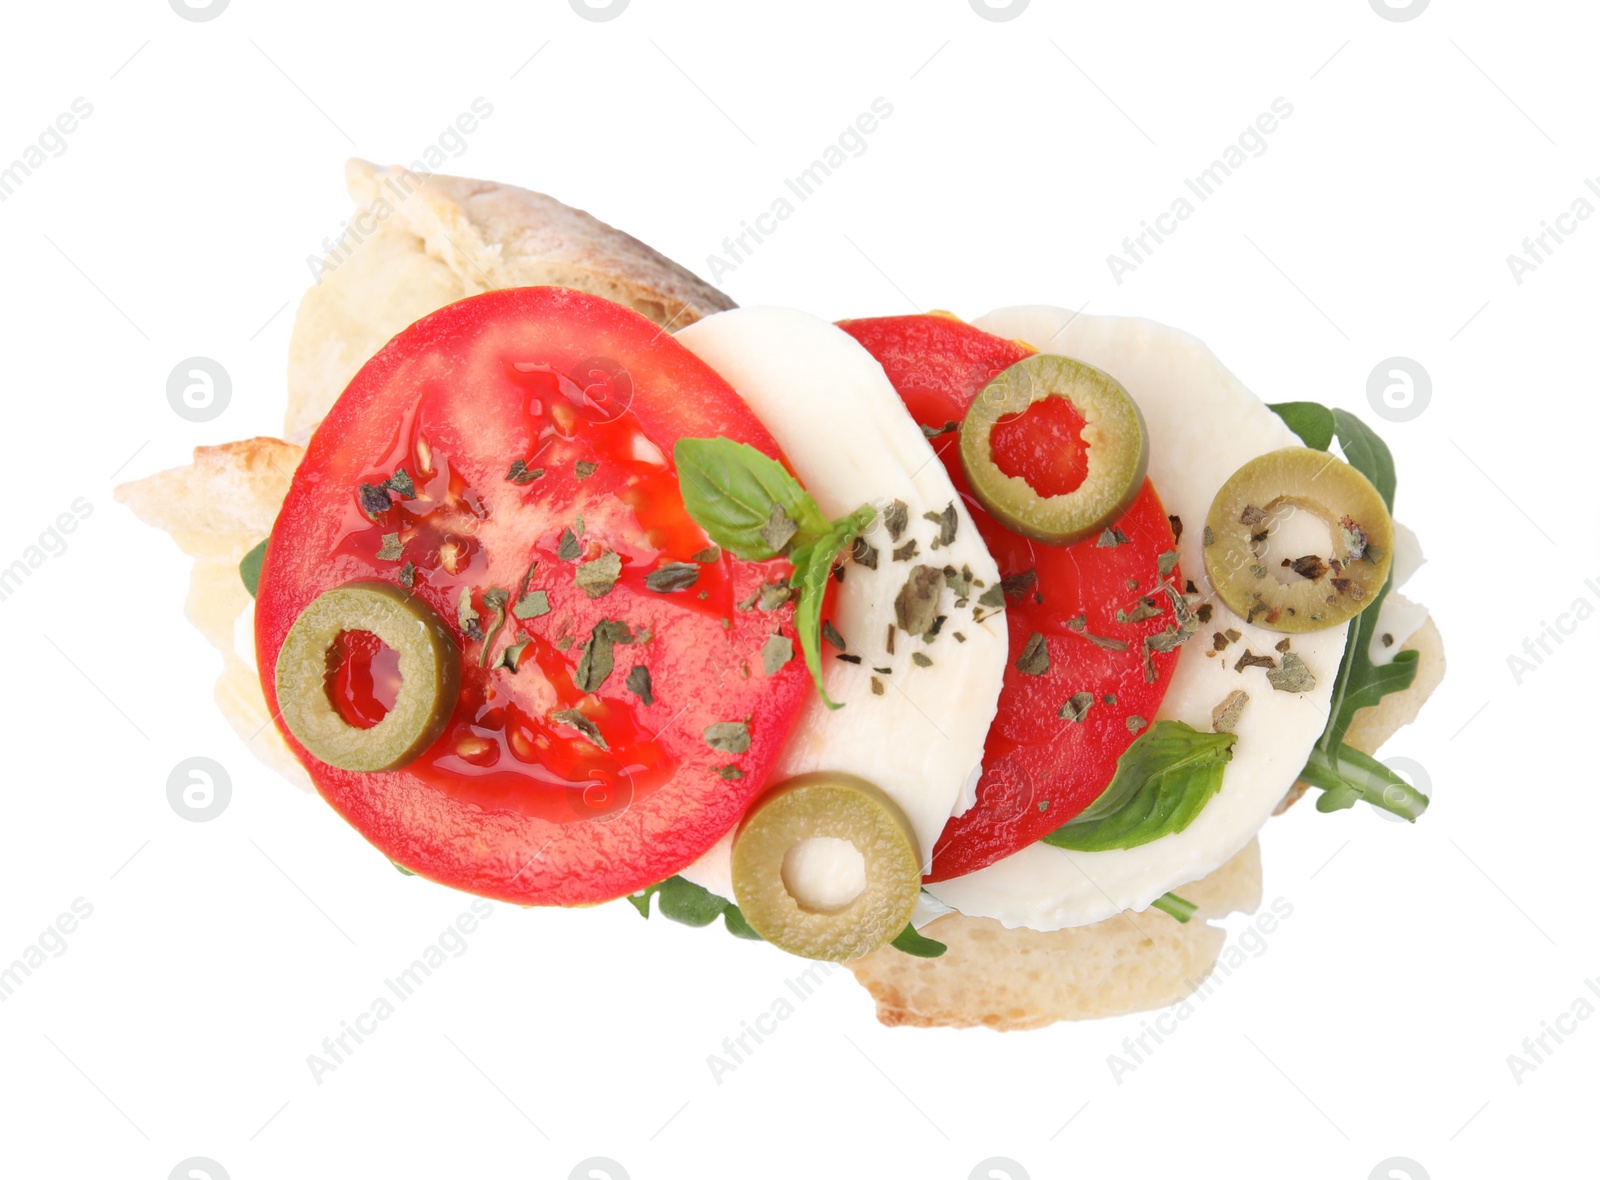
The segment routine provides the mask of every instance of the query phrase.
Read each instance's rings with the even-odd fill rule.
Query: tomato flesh
[[[933,883],[980,869],[1040,839],[1082,811],[1110,784],[1118,759],[1145,723],[1153,720],[1171,679],[1178,653],[1152,653],[1146,663],[1145,639],[1173,624],[1174,610],[1164,585],[1183,590],[1183,575],[1176,565],[1164,576],[1158,562],[1175,547],[1174,531],[1149,480],[1115,527],[1128,541],[1104,548],[1095,537],[1063,548],[1039,544],[1000,525],[973,497],[961,466],[957,435],[950,431],[932,441],[1004,577],[1013,581],[1006,609],[1010,655],[996,717],[989,732],[975,806],[949,821],[935,847],[927,880]],[[996,337],[948,316],[922,315],[845,321],[840,324],[878,360],[915,419],[934,430],[961,419],[988,380],[1033,351],[1024,345]],[[1072,490],[1087,471],[1081,419],[1064,400],[1051,398],[996,430],[996,462],[1046,495]],[[1044,636],[1049,668],[1038,675],[1021,672],[1016,661],[1034,633]],[[1080,722],[1060,717],[1062,706],[1079,693],[1090,693],[1093,702]]]
[[[436,312],[400,334],[358,374],[313,438],[270,540],[257,595],[257,648],[270,709],[278,715],[273,670],[288,627],[318,593],[360,578],[406,583],[444,619],[461,645],[461,690],[443,734],[414,763],[376,775],[343,771],[319,761],[284,732],[324,797],[387,856],[423,876],[479,894],[527,904],[577,904],[620,896],[671,876],[720,839],[764,785],[810,687],[800,660],[765,675],[759,652],[774,631],[793,637],[792,608],[739,609],[765,585],[789,577],[788,562],[749,563],[705,553],[711,543],[683,506],[670,453],[677,438],[722,435],[781,458],[772,439],[730,386],[651,321],[607,301],[556,287],[489,292]],[[329,696],[350,723],[375,725],[395,699],[385,654],[350,631],[330,654]],[[579,687],[585,642],[608,620],[628,627],[608,677]],[[667,563],[690,563],[699,571],[693,586],[664,593],[650,589],[645,579]],[[703,732],[715,722],[745,723],[751,746],[740,754],[709,747]],[[618,563],[615,582],[582,585],[584,562]],[[544,600],[520,619],[512,612],[524,584]],[[627,679],[636,664],[649,672],[649,704]],[[485,593],[506,593],[504,626]],[[515,672],[503,663],[507,648],[523,644]],[[516,462],[539,477],[507,478]]]

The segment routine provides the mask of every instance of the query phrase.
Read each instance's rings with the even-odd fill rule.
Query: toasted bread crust
[[[847,964],[876,1002],[878,1020],[887,1026],[1030,1029],[1065,1020],[1080,1020],[1149,1010],[1176,1003],[1196,989],[1214,968],[1224,945],[1225,931],[1200,919],[1235,912],[1254,912],[1261,900],[1259,847],[1254,839],[1242,853],[1207,877],[1175,890],[1201,907],[1197,917],[1184,925],[1155,910],[1122,914],[1087,926],[1048,932],[1008,928],[991,919],[949,914],[936,919],[922,931],[950,948],[941,958],[919,959],[888,948]],[[1418,673],[1411,687],[1357,713],[1346,740],[1372,754],[1402,726],[1412,721],[1445,674],[1444,645],[1431,618],[1403,647],[1419,653]],[[1284,810],[1306,787],[1298,782],[1278,811]]]

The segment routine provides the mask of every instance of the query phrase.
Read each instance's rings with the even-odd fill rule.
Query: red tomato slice
[[[1158,562],[1176,546],[1171,524],[1150,481],[1115,526],[1128,542],[1104,548],[1093,538],[1064,548],[1039,544],[1008,530],[987,513],[969,491],[953,430],[932,441],[1013,593],[1006,596],[1010,654],[996,718],[988,735],[976,806],[948,823],[935,847],[927,880],[933,883],[980,869],[1034,842],[1081,812],[1111,783],[1118,758],[1155,714],[1169,684],[1177,653],[1155,653],[1147,666],[1144,639],[1172,625],[1175,610],[1163,586],[1184,587],[1177,564],[1164,576]],[[876,358],[918,422],[936,430],[961,421],[980,390],[993,376],[1034,351],[941,314],[854,320],[839,324]],[[1081,420],[1066,404],[1052,398],[995,433],[995,455],[1003,469],[1051,495],[1068,491],[1084,478]],[[1035,633],[1043,635],[1050,667],[1039,675],[1021,672],[1015,664]],[[1060,718],[1062,706],[1082,692],[1093,701],[1081,721]]]
[[[774,441],[739,397],[716,373],[647,319],[608,301],[558,287],[491,292],[447,307],[404,330],[361,370],[314,436],[270,538],[256,608],[257,652],[269,708],[278,716],[273,673],[284,638],[299,613],[324,590],[358,579],[404,580],[444,618],[462,645],[462,689],[446,731],[416,762],[394,772],[355,773],[325,765],[284,733],[326,800],[387,856],[425,877],[484,896],[522,903],[585,903],[621,896],[666,878],[694,860],[732,827],[765,783],[810,687],[801,660],[765,675],[759,649],[776,630],[793,638],[792,604],[770,611],[735,606],[792,572],[787,562],[745,563],[727,554],[694,562],[711,544],[684,509],[670,455],[677,438],[721,435],[780,458]],[[338,645],[328,683],[330,698],[353,725],[375,725],[393,699],[394,666],[373,636],[358,630]],[[636,641],[613,646],[614,671],[588,693],[574,683],[584,643],[603,620],[623,621]],[[507,619],[481,667],[484,638],[496,615],[483,593],[497,587],[515,598],[532,561],[528,589],[548,595],[548,613]],[[620,560],[620,577],[598,597],[576,582],[578,567],[609,552]],[[646,586],[647,576],[669,562],[695,563],[693,586],[661,593]],[[719,721],[745,724],[750,748],[737,753],[708,746],[705,729]],[[577,708],[604,738],[605,751],[554,713]],[[651,701],[627,687],[635,664],[649,670]],[[516,673],[498,664],[505,647],[528,641]],[[463,588],[479,618],[471,636],[457,613]],[[507,476],[516,461],[545,474],[519,484]],[[413,485],[387,494],[375,490],[403,469]],[[397,559],[381,555],[391,534],[404,546]]]

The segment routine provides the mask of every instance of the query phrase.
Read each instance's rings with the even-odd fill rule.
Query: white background
[[[1518,1085],[1506,1061],[1600,976],[1591,870],[1598,805],[1591,746],[1599,624],[1586,621],[1518,685],[1506,659],[1580,597],[1600,606],[1594,478],[1597,217],[1517,284],[1505,260],[1599,176],[1591,6],[1446,2],[1409,21],[1384,20],[1363,0],[1303,4],[1034,4],[1013,21],[981,20],[964,0],[768,5],[637,0],[613,22],[582,20],[564,0],[435,4],[236,0],[214,21],[181,20],[164,1],[6,5],[0,163],[14,158],[80,95],[94,112],[1,206],[7,486],[0,566],[19,556],[79,496],[93,507],[69,544],[0,605],[9,772],[0,835],[0,963],[20,954],[77,897],[94,912],[0,1008],[0,1175],[164,1178],[185,1157],[209,1156],[237,1180],[262,1177],[567,1176],[581,1159],[609,1157],[613,1177],[965,1177],[988,1156],[1012,1160],[996,1176],[1368,1177],[1381,1159],[1410,1157],[1412,1178],[1591,1174],[1600,1019],[1588,1020]],[[1265,832],[1266,891],[1294,913],[1139,1069],[1114,1082],[1106,1060],[1147,1016],[1009,1034],[881,1029],[867,994],[840,970],[720,1086],[705,1062],[804,965],[767,947],[640,917],[626,905],[553,913],[505,907],[320,1086],[305,1061],[468,906],[464,897],[396,873],[331,811],[254,762],[211,704],[216,657],[180,616],[189,562],[110,499],[114,483],[185,462],[193,445],[280,431],[287,343],[307,261],[351,213],[340,172],[347,155],[408,163],[480,95],[495,109],[447,170],[543,189],[625,228],[696,269],[880,95],[893,117],[723,285],[740,303],[785,302],[832,317],[1041,301],[1156,317],[1196,332],[1267,401],[1311,398],[1362,412],[1397,453],[1400,516],[1421,534],[1431,560],[1410,589],[1436,609],[1451,671],[1422,718],[1385,748],[1427,768],[1436,803],[1417,827],[1303,806]],[[1116,283],[1105,260],[1281,95],[1294,114],[1145,264]],[[1382,423],[1366,403],[1368,372],[1394,354],[1415,358],[1432,375],[1432,403],[1412,422]],[[166,802],[168,771],[194,754],[217,758],[232,776],[232,804],[213,822],[187,823]],[[235,382],[227,412],[195,426],[167,406],[168,371],[197,353],[220,360]]]

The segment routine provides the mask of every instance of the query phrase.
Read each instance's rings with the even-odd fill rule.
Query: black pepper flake
[[[1136,734],[1148,725],[1146,719],[1136,714],[1133,714],[1126,718],[1125,724],[1130,733]]]
[[[692,560],[698,563],[705,564],[715,563],[720,559],[721,551],[718,546],[712,545],[694,554]]]
[[[842,584],[845,579],[846,572],[844,564],[841,563],[833,567],[831,571],[831,576],[836,583]]]
[[[748,728],[743,722],[717,722],[705,728],[703,735],[706,744],[716,750],[737,755],[745,753],[750,748],[751,740]]]
[[[1277,661],[1272,656],[1255,656],[1248,647],[1244,653],[1234,665],[1234,670],[1241,672],[1247,667],[1277,668]]]
[[[1239,516],[1239,523],[1248,526],[1253,526],[1267,520],[1267,513],[1261,508],[1254,505],[1246,505]]]
[[[923,642],[932,642],[938,635],[947,619],[946,615],[938,615],[934,619],[928,629],[922,635]]]
[[[698,564],[691,562],[670,562],[659,567],[646,576],[645,583],[648,589],[660,593],[669,593],[689,588],[696,583],[700,571]]]
[[[1229,643],[1228,639],[1220,632],[1213,633],[1213,649],[1219,652],[1225,650]]]
[[[598,468],[598,463],[588,460],[578,460],[575,464],[575,480],[580,481],[587,480]]]
[[[875,695],[880,696],[884,695],[884,687],[881,681],[876,676],[872,676],[870,682],[871,691]]]
[[[888,654],[893,655],[895,648],[895,638],[897,631],[897,626],[892,622],[887,624],[886,630],[885,647]]]
[[[1213,611],[1212,603],[1204,603],[1199,606],[1195,613],[1197,619],[1202,623],[1209,623],[1212,617]]]
[[[1115,705],[1117,700],[1115,693],[1108,693],[1103,696],[1103,703],[1109,706]]]
[[[1290,649],[1291,643],[1290,639],[1286,637],[1275,645],[1275,650],[1281,653],[1287,653]]]
[[[647,668],[643,665],[634,665],[627,675],[625,683],[627,689],[640,699],[645,706],[654,704],[653,687],[651,676]]]
[[[846,642],[834,626],[830,620],[824,620],[821,625],[822,637],[837,650],[842,651],[846,650],[848,646]]]
[[[898,542],[908,524],[909,516],[909,508],[903,501],[896,499],[883,514],[884,522],[889,534],[891,541]]]
[[[358,493],[361,508],[368,517],[375,520],[379,516],[390,509],[392,502],[390,493],[386,486],[363,483],[359,484]]]
[[[1015,667],[1024,674],[1035,676],[1043,675],[1048,671],[1050,664],[1048,650],[1045,638],[1040,632],[1033,632],[1029,637],[1015,663]]]
[[[913,663],[920,667],[931,667],[933,663],[932,659],[923,652],[912,652],[912,659]]]
[[[953,420],[948,420],[941,426],[935,427],[924,424],[919,424],[924,436],[930,440],[959,430],[959,423]]]
[[[1384,647],[1390,647],[1394,645],[1395,639],[1392,633],[1384,632],[1381,637],[1381,641]]]
[[[1320,579],[1328,572],[1328,565],[1319,555],[1311,554],[1292,560],[1286,558],[1282,560],[1281,565],[1292,569],[1303,578],[1313,581]]]
[[[879,551],[862,537],[858,536],[853,543],[851,553],[851,559],[857,564],[869,569],[876,569],[878,565]]]
[[[568,528],[561,533],[558,544],[558,558],[563,561],[574,561],[581,555],[581,548],[572,529]]]
[[[892,560],[897,561],[907,561],[918,554],[918,544],[915,537],[892,551]]]
[[[525,485],[545,475],[545,468],[529,468],[526,462],[520,458],[511,463],[504,480],[519,485]]]
[[[1078,723],[1084,720],[1095,702],[1093,694],[1086,691],[1080,691],[1072,696],[1063,704],[1058,712],[1058,718]]]
[[[403,467],[396,470],[384,486],[403,498],[412,498],[416,495],[414,483]]]
[[[1168,519],[1173,533],[1174,543],[1177,543],[1181,538],[1183,531],[1183,525],[1179,516],[1175,515],[1169,515]]]
[[[961,632],[957,631],[952,633],[953,638],[960,643],[964,643],[967,641],[967,637]]]
[[[856,665],[860,665],[862,661],[861,657],[854,654],[841,652],[836,654],[836,659],[848,663]]]
[[[891,675],[893,671],[892,667],[880,667],[874,666],[873,671],[882,675]]]
[[[401,568],[398,575],[400,583],[405,587],[409,589],[414,587],[415,581],[416,569],[413,563],[408,561]]]

